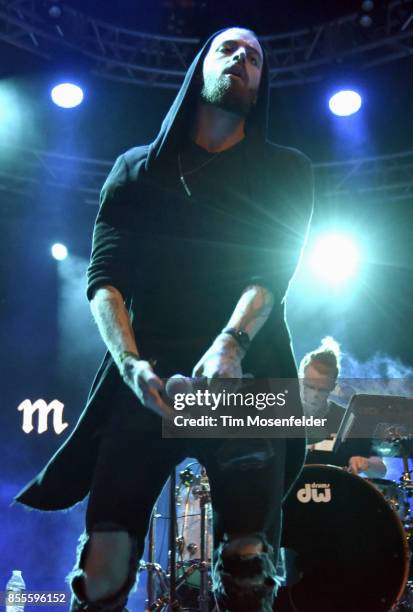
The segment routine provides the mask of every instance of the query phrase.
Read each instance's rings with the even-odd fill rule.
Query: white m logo
[[[53,426],[55,433],[60,434],[65,430],[69,423],[63,423],[63,411],[64,405],[57,400],[53,400],[49,405],[43,400],[40,399],[33,403],[29,400],[25,400],[19,405],[17,409],[23,412],[23,422],[22,429],[27,434],[33,430],[33,414],[38,410],[38,426],[37,433],[40,434],[48,430],[48,416],[50,411],[53,411]]]

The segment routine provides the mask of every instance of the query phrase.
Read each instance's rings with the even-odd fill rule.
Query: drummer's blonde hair
[[[340,372],[340,363],[341,355],[339,343],[330,336],[327,336],[322,339],[321,344],[318,348],[306,354],[300,362],[299,371],[299,376],[304,377],[306,367],[311,364],[318,370],[324,372],[327,370],[331,372],[335,381],[338,377]]]

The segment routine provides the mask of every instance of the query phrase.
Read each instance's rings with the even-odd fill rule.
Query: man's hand
[[[232,336],[228,334],[222,333],[215,340],[211,346],[195,366],[192,373],[192,377],[206,377],[210,382],[218,378],[235,379],[239,381],[242,377],[242,372],[241,361],[243,357],[243,350]]]
[[[349,471],[354,474],[358,475],[362,472],[366,473],[367,476],[381,478],[385,476],[387,469],[383,461],[378,457],[372,457],[368,458],[360,456],[354,456],[349,459]]]
[[[124,381],[132,390],[143,405],[156,414],[169,420],[173,419],[174,413],[173,409],[163,400],[160,393],[164,388],[164,383],[154,372],[151,364],[147,361],[129,356],[122,362],[122,367],[121,374]]]
[[[354,456],[349,459],[349,471],[354,474],[358,475],[359,473],[367,471],[369,467],[369,463],[368,458],[367,458],[360,456]]]

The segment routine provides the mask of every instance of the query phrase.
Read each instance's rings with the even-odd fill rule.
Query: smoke
[[[84,522],[83,517],[86,505],[84,501],[69,509],[56,512],[46,512],[30,509],[20,504],[11,505],[14,496],[18,491],[15,481],[4,479],[0,482],[0,501],[2,528],[0,532],[0,546],[2,551],[1,576],[3,582],[0,586],[2,590],[13,569],[22,569],[27,591],[43,590],[63,592],[68,591],[65,581],[65,577],[74,564],[77,539],[82,531]]]
[[[86,295],[86,272],[88,260],[71,254],[67,259],[59,263],[59,287],[58,310],[59,346],[59,370],[62,379],[68,381],[79,381],[85,390],[90,386],[93,376],[104,353],[104,346],[92,317]]]
[[[413,368],[402,363],[399,359],[395,359],[381,353],[376,353],[368,360],[364,362],[359,361],[349,353],[343,353],[341,364],[341,374],[343,378],[380,379],[386,380],[397,379],[404,379],[413,378]]]
[[[354,393],[363,393],[409,397],[413,397],[413,368],[405,364],[400,360],[379,352],[376,353],[366,361],[359,361],[350,353],[343,352],[341,356],[341,368],[340,379],[331,397],[342,404],[346,404]]]

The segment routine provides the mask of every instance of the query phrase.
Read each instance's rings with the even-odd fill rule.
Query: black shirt
[[[180,180],[178,155],[169,159],[157,176],[147,176],[135,161],[143,147],[136,149],[118,159],[102,190],[101,206],[95,226],[91,263],[88,272],[88,299],[99,285],[109,284],[118,288],[127,302],[132,301],[133,325],[142,356],[158,358],[181,342],[194,345],[188,361],[199,358],[227,322],[244,289],[252,283],[267,286],[275,296],[277,324],[284,325],[282,300],[297,263],[309,218],[312,199],[311,183],[294,180],[294,173],[302,169],[297,164],[297,157],[290,150],[269,145],[268,154],[281,157],[273,160],[273,171],[270,175],[261,158],[250,158],[248,139],[243,140],[223,153],[212,154],[188,140],[180,151],[182,169],[192,195],[188,196]],[[281,342],[285,347],[285,332],[280,331]]]

